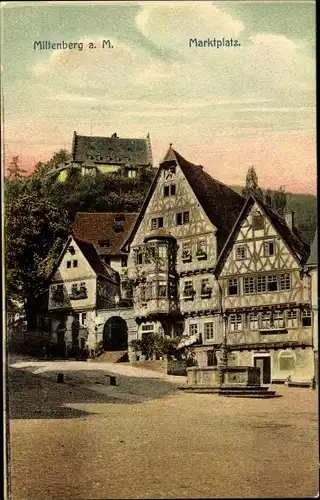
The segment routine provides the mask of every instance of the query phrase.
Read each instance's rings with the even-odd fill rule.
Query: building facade
[[[215,365],[219,359],[221,343],[226,339],[230,364],[259,366],[263,383],[282,382],[289,378],[294,381],[310,381],[314,375],[314,313],[311,307],[311,281],[304,268],[310,249],[295,230],[292,213],[288,213],[285,220],[278,217],[260,201],[251,197],[246,201],[234,191],[213,179],[199,166],[191,164],[170,148],[159,169],[141,211],[123,248],[129,251],[128,276],[134,283],[134,314],[138,327],[138,339],[153,332],[171,337],[183,335],[185,345],[192,343],[199,366]]]
[[[59,182],[65,182],[68,176],[72,170],[76,170],[83,176],[87,175],[96,176],[103,174],[117,173],[130,178],[136,178],[145,169],[152,166],[153,162],[150,135],[143,139],[129,138],[121,138],[115,133],[110,137],[87,136],[79,135],[74,131],[72,143],[71,161],[60,165],[55,169],[49,172],[48,175],[55,176]]]
[[[89,243],[70,236],[58,260],[50,279],[48,303],[48,309],[50,317],[52,338],[52,344],[57,354],[61,356],[76,356],[87,348],[94,348],[97,340],[97,332],[96,323],[97,311],[104,309],[106,304],[113,302],[115,297],[119,294],[120,287],[118,274],[109,267],[103,264],[99,258],[93,246]]]
[[[194,336],[198,337],[202,334],[205,346],[208,342],[220,343],[218,326],[219,322],[219,289],[213,273],[217,258],[244,203],[243,198],[228,187],[211,178],[201,167],[188,162],[170,147],[165,158],[159,167],[152,185],[129,238],[124,246],[126,250],[130,249],[128,261],[128,276],[134,283],[134,312],[138,328],[138,337],[151,333],[158,333],[172,337],[177,335]]]
[[[221,311],[225,336],[234,363],[238,365],[252,365],[260,367],[262,382],[283,381],[290,377],[292,381],[310,381],[314,374],[312,328],[313,318],[310,300],[310,279],[304,271],[304,265],[310,249],[296,233],[288,216],[287,223],[268,209],[257,199],[250,197],[247,201],[241,214],[218,260],[214,273],[221,289]]]

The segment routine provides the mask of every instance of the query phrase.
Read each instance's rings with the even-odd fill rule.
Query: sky
[[[283,185],[288,192],[316,193],[315,70],[315,1],[237,1],[181,2],[10,2],[1,4],[1,77],[4,99],[4,142],[6,163],[15,155],[19,155],[21,165],[30,171],[38,160],[44,161],[62,148],[71,150],[73,132],[84,135],[110,136],[115,131],[120,137],[141,138],[150,133],[155,166],[161,161],[170,145],[189,161],[201,165],[215,178],[230,185],[243,185],[248,167],[255,166],[261,187],[275,189]],[[34,50],[34,41],[83,42],[84,50]],[[210,47],[190,46],[190,39],[205,40],[238,40],[238,46]],[[110,40],[114,49],[102,48],[102,40]],[[88,49],[91,41],[97,49]]]

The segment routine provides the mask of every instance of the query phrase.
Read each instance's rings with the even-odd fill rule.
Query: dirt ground
[[[314,497],[318,492],[318,412],[317,391],[306,389],[277,386],[276,391],[283,396],[269,400],[225,398],[217,395],[199,394],[186,394],[165,379],[123,378],[118,388],[104,394],[102,385],[97,383],[95,392],[84,385],[58,384],[49,378],[10,368],[10,458],[11,500],[88,500],[117,498],[223,498]]]

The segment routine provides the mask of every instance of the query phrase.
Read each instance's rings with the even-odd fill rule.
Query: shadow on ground
[[[8,402],[8,419],[61,419],[84,418],[96,413],[94,409],[94,404],[137,404],[147,400],[162,398],[178,392],[177,387],[164,380],[156,378],[143,378],[123,376],[117,376],[117,387],[110,387],[105,374],[93,372],[87,373],[80,371],[64,372],[65,378],[65,383],[57,383],[57,372],[45,372],[35,375],[29,371],[9,367],[7,380]],[[68,408],[67,405],[90,405],[90,412],[74,408]],[[97,390],[90,390],[88,386],[92,388]]]

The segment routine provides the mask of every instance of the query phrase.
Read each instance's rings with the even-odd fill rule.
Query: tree
[[[26,175],[27,171],[21,168],[19,164],[19,156],[17,155],[13,156],[11,161],[7,169],[7,173],[6,178],[9,181],[16,181],[22,179],[25,173]]]
[[[32,320],[37,310],[38,295],[47,290],[47,278],[61,249],[70,229],[70,225],[65,211],[55,205],[49,199],[41,198],[34,194],[26,193],[12,199],[5,199],[5,238],[6,254],[5,258],[6,268],[6,300],[16,299],[23,302],[29,329],[32,325]]]
[[[267,207],[268,208],[272,209],[273,203],[273,193],[271,189],[268,189],[264,191],[264,203]]]
[[[274,191],[272,201],[272,205],[273,209],[280,217],[284,217],[287,204],[287,196],[285,190],[283,186],[282,186],[276,191]]]
[[[69,152],[65,149],[61,149],[61,150],[53,154],[52,158],[48,161],[46,162],[42,162],[40,161],[36,163],[34,170],[34,175],[41,176],[42,176],[58,167],[58,166],[67,162],[71,160],[71,156]]]
[[[246,183],[245,187],[242,191],[242,195],[247,198],[251,195],[256,197],[260,199],[263,199],[263,193],[262,189],[258,186],[258,177],[256,173],[255,169],[252,165],[248,170],[246,177]]]

